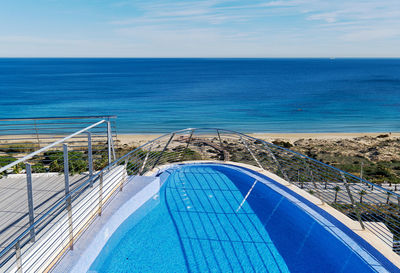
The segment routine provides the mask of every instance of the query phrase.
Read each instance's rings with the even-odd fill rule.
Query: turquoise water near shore
[[[112,114],[117,115],[117,130],[121,133],[159,133],[189,127],[217,127],[249,132],[400,132],[400,59],[189,59],[23,59],[0,59],[0,118],[11,117],[67,116]]]

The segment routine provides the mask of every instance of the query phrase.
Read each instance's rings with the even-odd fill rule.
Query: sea
[[[222,128],[251,133],[288,133],[371,132],[400,132],[400,59],[283,59],[169,58],[1,58],[0,63],[0,118],[28,117],[117,115],[117,132],[122,133],[162,133],[185,128]]]

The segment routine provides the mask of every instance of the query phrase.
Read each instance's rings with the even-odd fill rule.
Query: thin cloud
[[[367,29],[369,30],[365,30],[355,31],[347,33],[341,37],[343,40],[353,42],[362,42],[374,40],[391,38],[395,37],[399,37],[400,33],[399,29],[384,29],[386,30],[378,29]]]
[[[29,20],[31,14],[21,14],[21,18],[10,18],[4,8],[0,11],[4,25],[10,26],[0,30],[0,54],[9,55],[13,52],[40,52],[40,54],[71,55],[81,56],[87,54],[102,56],[182,56],[225,56],[230,57],[257,56],[261,57],[274,56],[298,57],[309,56],[353,56],[399,55],[400,39],[400,0],[394,0],[340,0],[336,1],[316,0],[203,0],[180,1],[174,0],[124,0],[107,4],[107,9],[96,7],[86,1],[79,1],[79,10],[67,0],[59,0],[66,8],[62,11],[75,16],[60,19],[54,26],[48,23],[50,18],[54,18],[58,10],[45,9],[38,11],[37,20]],[[88,15],[87,10],[96,15]],[[26,27],[29,23],[29,33]],[[42,22],[41,17],[47,19]]]

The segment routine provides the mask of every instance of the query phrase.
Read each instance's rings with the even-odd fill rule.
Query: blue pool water
[[[118,133],[137,133],[166,132],[191,127],[215,127],[247,132],[367,132],[400,131],[398,119],[400,115],[400,59],[187,59],[9,59],[0,59],[0,117],[79,116],[112,114],[118,116],[117,125]]]
[[[165,171],[161,177],[166,179],[159,194],[145,204],[142,208],[127,219],[112,236],[90,268],[94,272],[372,272],[378,271],[387,272],[373,256],[347,239],[339,238],[330,231],[327,220],[316,219],[290,199],[281,194],[276,182],[269,180],[267,185],[261,182],[257,182],[245,202],[242,201],[256,180],[253,176],[234,168],[221,165],[201,164],[197,165],[184,165]]]

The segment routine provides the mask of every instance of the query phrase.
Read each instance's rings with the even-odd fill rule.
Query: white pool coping
[[[53,268],[52,272],[61,273],[78,273],[87,272],[111,236],[125,220],[151,198],[159,192],[160,188],[160,179],[157,177],[145,177],[137,176],[130,178],[121,192],[113,199],[103,211],[102,215],[95,220],[88,228],[81,237],[74,245],[74,250],[67,252],[57,265]]]

